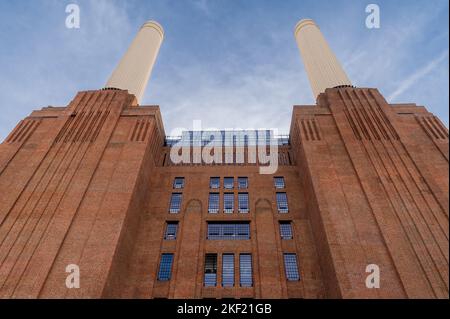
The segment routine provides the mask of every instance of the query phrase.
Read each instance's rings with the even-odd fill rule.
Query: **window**
[[[279,189],[283,189],[285,188],[285,184],[284,177],[274,177],[274,184],[275,188]]]
[[[211,177],[210,180],[210,188],[213,189],[218,189],[220,186],[220,178],[218,177]]]
[[[281,213],[288,213],[288,204],[287,197],[286,193],[277,193],[276,195],[278,211]]]
[[[208,222],[207,233],[207,240],[246,240],[250,239],[250,224],[247,222],[236,222],[224,223]]]
[[[167,222],[166,227],[166,229],[164,239],[167,240],[175,240],[177,235],[178,223],[179,222]]]
[[[253,286],[252,277],[252,261],[251,254],[240,254],[239,260],[240,266],[240,286],[243,287],[251,287]]]
[[[297,259],[296,254],[290,253],[285,253],[284,256],[284,260],[286,277],[288,281],[296,281],[300,279],[297,262]]]
[[[238,188],[241,189],[247,189],[248,187],[248,178],[246,177],[238,177]]]
[[[211,213],[218,213],[219,211],[219,193],[210,193],[209,195],[208,212]]]
[[[171,254],[162,254],[160,262],[160,265],[158,275],[158,280],[161,281],[166,281],[170,280],[171,276],[171,271],[173,260],[173,254],[169,253]]]
[[[234,285],[234,254],[223,254],[222,259],[222,286],[225,287],[233,287]]]
[[[224,180],[224,188],[227,189],[233,189],[234,187],[234,178],[232,177],[225,177]]]
[[[239,212],[242,213],[248,213],[249,211],[249,200],[248,193],[239,193],[238,196]]]
[[[280,221],[280,231],[281,239],[285,240],[289,240],[293,238],[292,230],[292,226],[290,221]]]
[[[225,193],[224,196],[224,212],[227,213],[233,213],[234,209],[234,194],[232,193]]]
[[[181,193],[172,193],[170,204],[169,212],[172,213],[179,213],[181,207],[182,195]]]
[[[207,287],[215,287],[217,284],[217,254],[206,254],[205,256],[205,260],[204,281],[204,286]]]
[[[176,177],[174,180],[173,184],[173,188],[176,189],[183,189],[184,187],[184,177]]]

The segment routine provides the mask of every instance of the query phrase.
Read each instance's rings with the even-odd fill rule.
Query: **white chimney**
[[[127,90],[136,97],[139,104],[143,96],[151,73],[164,37],[164,31],[159,23],[152,21],[148,21],[141,28],[115,70],[114,70],[105,87]]]
[[[303,61],[315,99],[321,93],[325,92],[325,89],[343,86],[353,86],[342,67],[330,48],[320,30],[313,20],[309,19],[303,19],[295,26],[295,36]]]

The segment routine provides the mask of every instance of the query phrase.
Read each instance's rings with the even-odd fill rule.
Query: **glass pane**
[[[249,209],[248,198],[248,193],[239,193],[238,196],[239,212],[242,213],[248,213]]]
[[[248,187],[248,178],[246,177],[239,177],[238,180],[238,188],[241,189],[247,189]]]
[[[234,187],[234,178],[232,177],[225,177],[224,180],[224,188],[227,189],[233,189]]]
[[[204,281],[204,285],[207,287],[212,287],[216,286],[217,282],[217,254],[206,254],[205,257],[205,262]]]
[[[158,280],[162,281],[166,281],[170,280],[171,275],[171,271],[173,259],[173,254],[162,254],[160,262],[160,266],[158,276]]]
[[[280,189],[281,189],[285,188],[285,184],[284,177],[276,177],[275,176],[274,181],[275,188]]]
[[[223,264],[222,271],[222,286],[225,287],[233,287],[234,285],[234,255],[232,254],[224,254],[222,258],[222,266]]]
[[[240,286],[245,287],[252,287],[252,265],[251,254],[240,254]]]
[[[178,226],[178,223],[174,222],[169,222],[168,224],[167,222],[165,237],[166,240],[175,240],[176,238]]]
[[[180,193],[173,193],[171,197],[169,212],[172,213],[178,213],[180,210],[181,206],[182,194]]]
[[[213,189],[218,189],[220,186],[220,178],[218,177],[211,177],[210,180],[210,188]]]
[[[286,273],[287,280],[292,281],[296,281],[300,279],[297,262],[296,254],[284,254],[285,271]]]
[[[184,188],[184,178],[180,177],[176,177],[174,181],[173,186],[174,189],[180,189]]]
[[[234,210],[234,194],[232,193],[225,193],[224,196],[224,212],[227,213],[232,213]]]
[[[287,197],[286,193],[278,193],[276,194],[278,211],[281,213],[287,213],[288,211],[288,206]]]
[[[280,230],[281,238],[286,240],[291,239],[293,238],[292,231],[292,227],[290,222],[280,222]]]
[[[218,213],[219,211],[219,193],[210,193],[209,196],[208,212],[211,213]]]

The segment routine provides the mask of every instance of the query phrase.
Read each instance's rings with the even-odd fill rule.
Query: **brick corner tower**
[[[357,88],[353,86],[314,21],[307,19],[299,22],[295,29],[295,37],[318,105],[312,106],[294,106],[291,129],[291,142],[296,154],[305,189],[310,217],[318,248],[326,295],[337,298],[448,298],[449,279],[448,266],[449,251],[448,240],[449,230],[448,131],[439,119],[422,107],[414,104],[389,104],[376,88]],[[379,266],[381,282],[379,289],[367,289],[364,278],[365,267],[373,264]]]
[[[136,215],[146,205],[141,199],[147,187],[157,154],[157,146],[163,144],[165,134],[158,106],[138,106],[142,97],[164,36],[163,29],[158,23],[151,21],[143,25],[103,90],[79,92],[67,107],[49,107],[36,111],[19,123],[0,146],[0,257],[0,298],[97,298],[114,296],[115,288],[123,284],[120,274],[125,272],[135,235],[138,219]],[[67,289],[65,282],[67,275],[66,269],[67,265],[78,265],[81,272],[81,289]]]

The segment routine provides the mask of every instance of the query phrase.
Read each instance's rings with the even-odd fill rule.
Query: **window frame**
[[[235,254],[233,253],[223,253],[222,256],[222,263],[221,286],[227,288],[231,288],[235,286]],[[230,260],[225,260],[228,259]]]
[[[227,190],[233,190],[234,188],[234,177],[231,177],[227,176],[229,177],[224,177],[223,188]],[[231,180],[231,184],[228,183],[228,185],[227,184],[227,180],[229,182]],[[229,186],[232,186],[230,187],[226,187]]]
[[[172,240],[176,240],[177,238],[178,230],[179,226],[179,222],[177,221],[166,221],[166,226],[164,236],[164,240],[170,241]],[[168,237],[172,235],[169,234],[169,226],[172,226],[170,225],[175,225],[175,229],[173,237],[174,238]]]
[[[292,225],[292,221],[281,221],[283,220],[279,221],[279,225],[280,237],[282,240],[291,240],[294,238],[294,234]],[[285,235],[285,228],[283,231],[283,227],[284,225],[288,225],[289,226],[289,230],[287,231],[291,234]]]
[[[250,222],[246,221],[240,221],[220,222],[208,221],[206,229],[206,240],[251,240],[251,231]]]
[[[210,192],[208,198],[208,213],[211,214],[215,214],[219,213],[220,209],[220,193],[218,192]],[[213,203],[212,199],[218,198],[217,199],[217,201]],[[213,206],[214,203],[214,208]]]
[[[210,181],[209,188],[212,189],[220,189],[220,177],[210,177]],[[214,182],[212,181],[217,180],[217,184],[212,183]],[[218,185],[217,186],[217,187],[214,186]]]
[[[285,189],[286,187],[285,178],[282,176],[275,176],[274,179],[274,185],[275,189]],[[278,183],[277,180],[281,180],[282,182],[283,183]],[[283,186],[280,186],[281,185]]]
[[[173,183],[172,188],[175,189],[184,189],[185,183],[185,178],[183,177],[175,177]],[[179,187],[177,181],[181,181],[181,185]]]
[[[174,254],[172,253],[162,253],[160,257],[158,273],[157,280],[160,281],[170,281],[172,276],[172,270],[174,258]],[[165,257],[170,257],[170,260],[165,260]]]
[[[238,188],[239,190],[243,189],[247,189],[249,188],[249,184],[248,177],[241,176],[239,177],[238,178]],[[241,180],[245,180],[245,187],[241,187]]]
[[[169,213],[173,214],[177,214],[180,213],[182,205],[182,200],[183,194],[179,192],[172,192],[170,199],[169,206]],[[176,198],[179,197],[179,201],[177,205]]]
[[[289,208],[288,197],[286,192],[277,192],[276,195],[276,199],[277,209],[279,213],[289,213]],[[284,195],[285,199],[284,197],[283,201],[280,200],[279,195]],[[282,206],[282,204],[285,204],[285,206]]]
[[[234,213],[234,202],[235,198],[234,197],[234,193],[227,192],[223,194],[223,209],[224,213],[231,214],[229,213]],[[231,204],[231,207],[227,207],[227,204]]]
[[[216,253],[206,253],[205,256],[204,260],[203,279],[203,286],[206,287],[217,287],[217,283],[218,265],[218,254]],[[208,257],[212,257],[213,263],[211,264],[212,268],[206,268],[209,266],[208,263]],[[213,279],[214,284],[207,284],[212,277]],[[210,271],[212,272],[207,272],[208,269],[212,270]],[[207,280],[207,277],[211,277],[209,278]],[[207,275],[212,275],[210,276]]]
[[[238,195],[238,212],[244,214],[246,214],[250,212],[249,193],[247,192],[239,192]],[[245,194],[246,198],[246,209],[243,209],[241,206],[241,195],[244,196]]]
[[[240,287],[248,288],[253,287],[253,261],[252,254],[250,253],[240,253],[239,256],[239,283]],[[249,266],[248,265],[243,263],[243,256],[249,257],[249,261],[245,261],[247,262]],[[249,278],[249,284],[245,283],[243,279]],[[242,269],[250,269],[246,271],[249,273],[244,273]]]
[[[285,272],[286,280],[289,281],[300,281],[301,279],[299,265],[297,255],[296,253],[283,253],[283,257]],[[292,258],[287,258],[287,257],[291,257]]]

